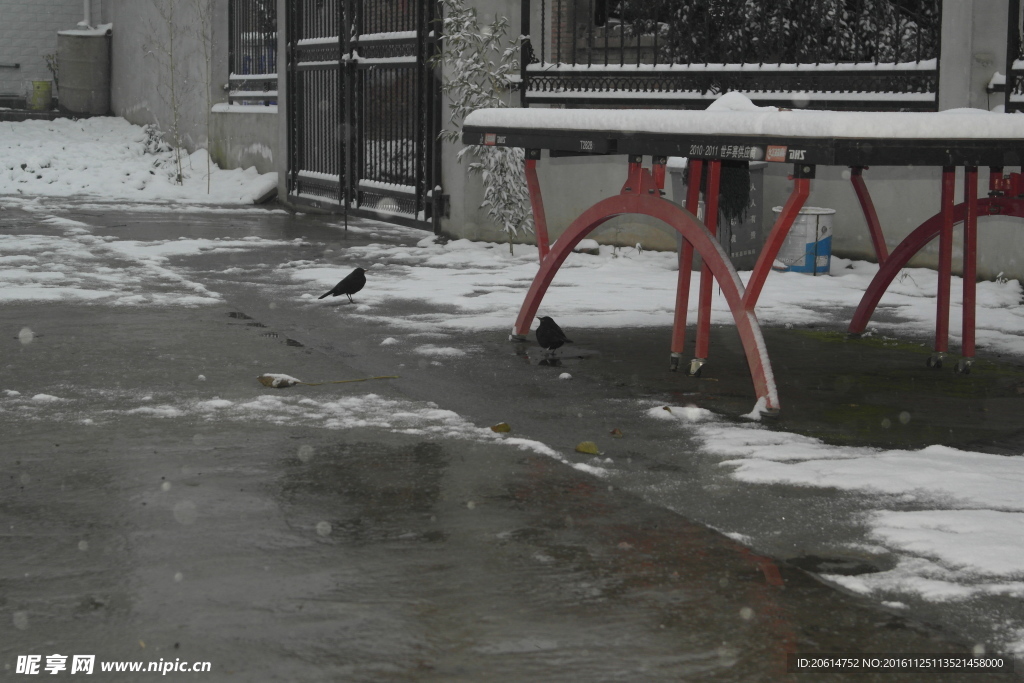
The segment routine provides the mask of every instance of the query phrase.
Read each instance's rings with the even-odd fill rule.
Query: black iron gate
[[[431,63],[437,48],[436,0],[289,0],[287,22],[288,49],[287,112],[289,131],[289,168],[288,191],[290,201],[333,211],[380,218],[406,225],[435,229],[443,207],[440,184],[440,82]]]
[[[1020,0],[1008,0],[1008,25],[1006,65],[1006,74],[1004,87],[1005,97],[1005,113],[1024,111],[1024,53],[1024,17]]]

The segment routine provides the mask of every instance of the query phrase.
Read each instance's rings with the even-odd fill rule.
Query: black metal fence
[[[276,0],[229,0],[229,99],[232,104],[277,104],[277,17]]]
[[[530,39],[522,74],[524,102],[669,104],[702,107],[724,91],[742,91],[761,103],[832,108],[907,109],[936,109],[941,26],[941,0],[654,0],[523,0],[523,31]]]
[[[1024,111],[1024,19],[1020,0],[1009,0],[1008,4],[1006,74],[1004,86],[1005,98],[1005,112]]]
[[[440,86],[430,62],[437,45],[430,32],[435,29],[435,0],[297,0],[289,3],[289,50],[288,61],[290,149],[289,196],[295,201],[359,214],[385,216],[392,221],[426,227],[435,223],[441,211],[439,144],[436,139],[440,130]]]

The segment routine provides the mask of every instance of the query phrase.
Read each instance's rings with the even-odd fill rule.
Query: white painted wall
[[[103,21],[113,23],[112,50],[112,85],[111,102],[114,113],[136,124],[154,124],[166,134],[172,130],[176,108],[181,142],[189,151],[208,147],[213,158],[222,168],[255,167],[261,172],[273,171],[279,145],[275,113],[210,112],[212,106],[227,102],[228,62],[228,0],[207,0],[212,24],[212,66],[208,83],[203,45],[198,31],[200,24],[194,0],[104,0]],[[176,107],[171,99],[170,38],[168,17],[173,17],[175,74],[174,81]]]
[[[52,76],[46,65],[45,55],[55,53],[57,49],[57,31],[73,29],[84,19],[83,1],[79,0],[0,0],[0,64],[19,64],[18,69],[0,65],[0,97],[25,97],[32,86],[32,81],[52,81]]]
[[[872,167],[863,174],[877,211],[890,253],[909,232],[939,211],[941,168]],[[833,253],[850,258],[876,260],[866,222],[845,168],[818,167],[816,179],[811,182],[811,193],[805,205],[830,207],[837,210],[833,225]],[[984,280],[1000,276],[1024,280],[1024,227],[1019,219],[1008,219],[992,216],[984,216],[979,219],[978,256],[977,273]],[[766,169],[765,190],[765,206],[769,211],[771,206],[783,204],[792,188],[792,182],[785,177],[792,171],[787,165],[772,164]],[[938,240],[934,240],[911,261],[910,266],[937,267]],[[962,229],[957,227],[954,234],[953,271],[959,273],[962,268]],[[978,195],[983,198],[988,193],[988,168],[979,168]],[[957,202],[963,197],[963,172],[958,168],[956,187]],[[1006,167],[1005,172],[1021,170]],[[773,217],[766,216],[768,226]]]

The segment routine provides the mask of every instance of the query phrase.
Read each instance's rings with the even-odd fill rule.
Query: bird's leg
[[[352,294],[346,294],[350,302],[350,303],[354,303],[354,301],[351,295]]]

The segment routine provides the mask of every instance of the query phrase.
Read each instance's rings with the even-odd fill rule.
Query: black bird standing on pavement
[[[364,268],[356,268],[329,291],[319,297],[318,300],[330,296],[335,297],[343,294],[348,296],[349,301],[353,302],[352,295],[360,291],[366,283],[365,272]]]
[[[539,318],[540,323],[536,331],[537,341],[541,347],[550,352],[554,351],[565,343],[573,343],[572,340],[568,339],[563,331],[551,317],[544,316]]]

